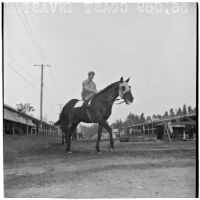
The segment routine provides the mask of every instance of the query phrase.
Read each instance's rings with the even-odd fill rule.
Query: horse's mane
[[[102,90],[98,93],[97,92],[96,96],[103,94],[101,93],[104,93],[111,88],[116,84],[120,82],[118,81],[116,82],[115,82],[109,85]]]

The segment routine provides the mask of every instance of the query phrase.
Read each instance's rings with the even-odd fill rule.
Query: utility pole
[[[43,121],[43,111],[42,113],[43,109],[43,85],[44,87],[43,78],[43,73],[44,67],[49,67],[52,65],[47,65],[42,64],[38,65],[33,65],[36,66],[42,67],[41,68],[41,84],[40,99],[40,131],[38,132],[43,133],[42,123]]]

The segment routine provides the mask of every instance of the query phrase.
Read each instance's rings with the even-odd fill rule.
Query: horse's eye
[[[123,92],[127,89],[125,88],[127,87],[123,86],[121,88]]]
[[[131,86],[129,86],[129,89],[131,89]]]

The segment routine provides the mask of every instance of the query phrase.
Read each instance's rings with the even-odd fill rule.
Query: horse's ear
[[[130,77],[125,81],[128,83],[130,79]]]
[[[123,81],[123,77],[121,77],[120,81],[122,84]]]

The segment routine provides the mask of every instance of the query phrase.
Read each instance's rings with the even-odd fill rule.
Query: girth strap
[[[92,122],[92,117],[89,110],[87,109],[89,108],[86,108],[86,112],[88,117],[91,122]]]

